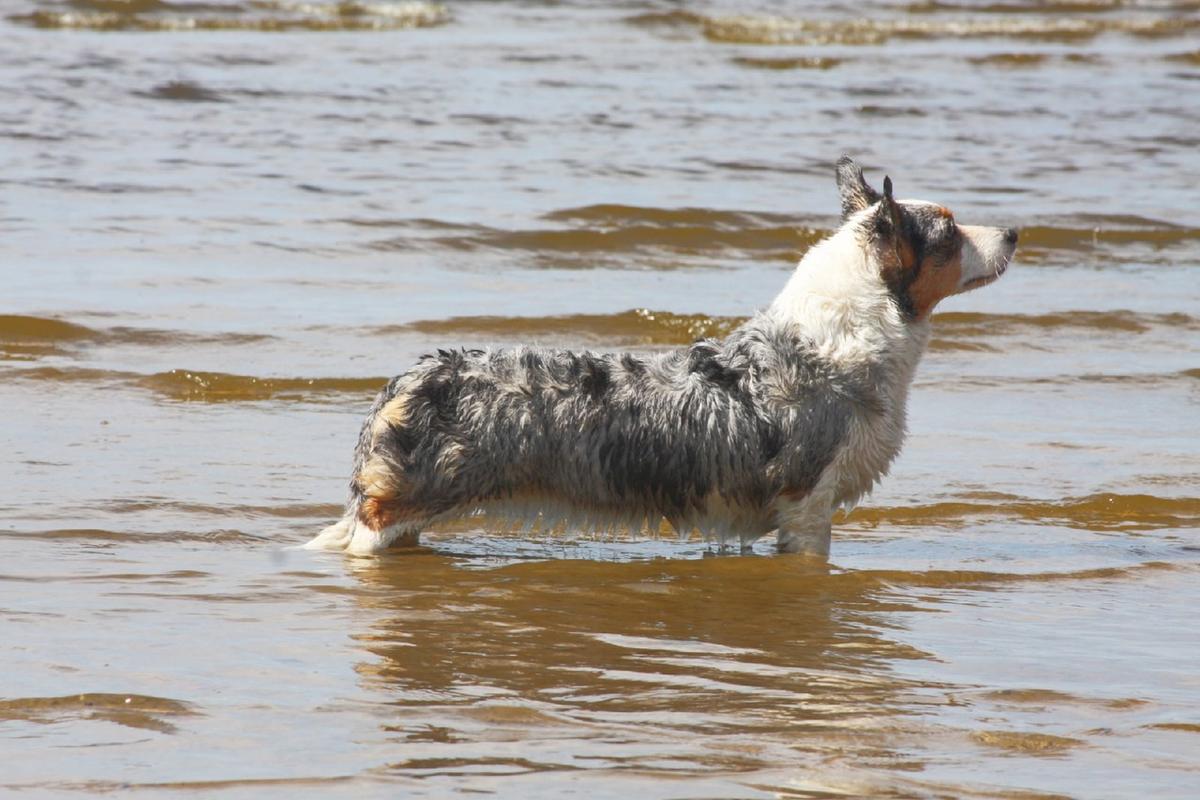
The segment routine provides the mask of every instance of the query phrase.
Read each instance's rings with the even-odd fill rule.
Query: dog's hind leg
[[[780,553],[794,553],[806,555],[814,558],[827,559],[830,554],[832,514],[832,493],[817,491],[796,500],[780,498],[776,507],[777,535],[777,548]]]
[[[780,553],[795,553],[822,559],[828,559],[831,543],[831,519],[825,519],[823,523],[812,524],[802,528],[780,527],[777,534],[777,548]]]

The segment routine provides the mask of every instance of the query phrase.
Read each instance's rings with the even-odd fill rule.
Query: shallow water
[[[295,3],[270,0],[12,0],[0,25],[0,410],[0,789],[248,797],[497,794],[510,797],[1194,797],[1200,789],[1200,580],[1200,215],[1196,210],[1200,3],[1108,0],[838,4],[588,3]],[[430,534],[419,552],[365,560],[290,550],[337,515],[358,424],[378,385],[435,346],[537,341],[581,348],[664,347],[723,332],[773,297],[801,252],[837,223],[831,161],[854,153],[877,182],[887,170],[901,195],[938,199],[966,222],[1022,226],[1018,262],[999,284],[945,303],[912,396],[909,445],[875,496],[835,526],[833,565],[820,571],[777,556],[708,557],[705,543],[566,536],[528,540],[462,523]]]

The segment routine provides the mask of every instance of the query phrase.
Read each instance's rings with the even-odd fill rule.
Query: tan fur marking
[[[358,512],[358,517],[373,530],[381,531],[395,524],[401,518],[401,509],[396,505],[369,496],[361,502]]]
[[[384,430],[385,426],[401,427],[406,420],[408,395],[400,394],[389,401],[378,413],[372,425],[372,436],[376,437]]]
[[[361,492],[369,497],[378,498],[392,498],[397,494],[399,487],[399,479],[389,464],[381,458],[369,458],[356,477],[357,484]]]
[[[916,279],[908,289],[917,320],[926,319],[938,302],[957,292],[962,278],[961,254],[957,254],[953,260],[940,264],[928,259],[923,263]]]
[[[953,219],[953,215],[951,211],[947,208],[943,206],[938,206],[936,210],[938,214],[944,218]]]

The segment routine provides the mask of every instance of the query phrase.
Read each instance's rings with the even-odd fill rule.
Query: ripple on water
[[[157,99],[178,102],[224,102],[222,95],[218,92],[191,81],[175,80],[156,85],[151,90],[135,92],[135,95],[152,99]]]
[[[601,204],[550,212],[541,218],[559,227],[507,229],[423,219],[353,218],[333,220],[360,228],[398,228],[402,234],[363,243],[368,249],[382,251],[444,249],[461,252],[520,251],[531,253],[540,264],[559,267],[611,265],[638,266],[627,258],[629,254],[663,255],[700,257],[795,263],[808,248],[833,232],[828,218],[706,208],[662,208]],[[1018,259],[1021,264],[1077,265],[1082,261],[1118,266],[1131,261],[1159,262],[1171,257],[1172,251],[1195,246],[1200,239],[1199,228],[1139,217],[1077,215],[1058,223],[1023,226]],[[706,165],[735,172],[808,173],[821,167],[772,164],[766,162],[705,160]],[[860,115],[884,117],[923,116],[926,111],[914,106],[866,103],[854,109]],[[685,265],[676,258],[663,263],[659,268],[678,268]]]
[[[375,330],[381,335],[393,335],[399,331],[411,331],[439,337],[489,337],[527,341],[542,339],[598,341],[610,346],[682,345],[704,338],[726,336],[745,320],[740,317],[714,316],[702,314],[682,314],[646,309],[635,309],[614,314],[582,314],[542,317],[479,316],[417,321],[400,326],[387,326]]]
[[[57,383],[89,383],[114,385],[147,390],[169,400],[211,403],[248,402],[269,400],[288,401],[307,401],[345,394],[356,396],[373,395],[385,386],[390,377],[345,378],[333,377],[262,377],[196,370],[176,369],[150,374],[114,370],[79,368],[59,368],[49,366],[7,370],[8,379]]]
[[[404,220],[355,218],[340,221],[360,227],[390,227],[407,228],[412,232],[368,243],[371,249],[386,251],[439,247],[462,252],[493,251],[528,251],[550,267],[593,266],[615,262],[632,266],[623,256],[636,253],[722,257],[741,255],[758,260],[796,261],[804,250],[829,234],[828,228],[814,220],[787,215],[699,208],[660,208],[603,204],[552,211],[541,218],[549,222],[566,223],[566,227],[507,230],[479,225],[464,225],[427,219]],[[677,268],[684,265],[676,259],[659,268]]]
[[[1005,38],[1061,42],[1087,41],[1102,35],[1121,34],[1148,37],[1182,37],[1200,27],[1200,20],[1188,18],[1147,17],[1064,17],[1023,15],[1005,18],[965,17],[958,19],[883,18],[871,19],[861,18],[840,20],[742,16],[702,16],[700,26],[703,36],[713,42],[736,44],[781,45],[880,45],[897,38],[921,40],[977,38]]]
[[[846,59],[823,56],[816,56],[781,58],[774,58],[741,56],[730,59],[734,64],[752,69],[773,70],[793,70],[797,69],[826,70],[831,69],[843,63]]]
[[[1058,502],[1037,501],[1020,498],[938,503],[900,507],[861,507],[854,510],[847,520],[875,524],[910,525],[967,523],[971,519],[990,517],[1058,523],[1074,528],[1098,531],[1145,531],[1170,528],[1186,529],[1200,527],[1200,498],[1159,497],[1150,495],[1100,493],[1077,498],[1066,498]]]
[[[971,733],[971,738],[985,746],[1023,755],[1046,756],[1057,756],[1070,749],[1086,746],[1084,741],[1077,738],[1034,732],[988,730]]]
[[[171,720],[199,713],[191,703],[172,699],[134,694],[104,693],[86,693],[57,697],[33,697],[0,700],[0,720],[21,721],[43,724],[51,724],[95,719],[114,723],[126,727],[148,730],[166,734],[173,734],[178,730]]]
[[[245,31],[268,32],[304,31],[392,31],[439,26],[449,23],[452,15],[444,5],[426,2],[383,0],[368,2],[295,2],[291,0],[256,0],[244,3],[173,3],[162,0],[73,0],[70,10],[41,9],[25,14],[10,14],[8,20],[36,28],[106,31],[170,32],[175,31]]]

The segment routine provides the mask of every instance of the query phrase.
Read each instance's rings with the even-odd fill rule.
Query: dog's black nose
[[[1004,236],[1005,242],[1011,245],[1016,245],[1019,235],[1018,229],[1010,227],[1005,230]]]

